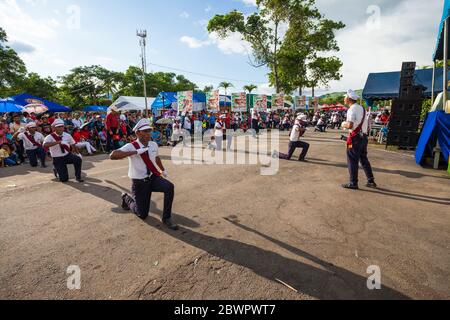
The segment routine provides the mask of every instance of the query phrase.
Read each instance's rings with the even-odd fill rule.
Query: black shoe
[[[47,165],[43,164],[42,163],[41,168],[47,168]]]
[[[372,182],[368,182],[366,186],[366,187],[370,188],[374,188],[374,189],[378,187],[376,183],[373,181]]]
[[[163,220],[163,224],[168,228],[171,230],[175,231],[179,230],[179,229],[178,225],[174,224],[171,219],[166,219],[168,220]]]
[[[56,179],[59,179],[58,173],[56,169],[53,169],[53,172]]]
[[[79,183],[84,183],[84,180],[81,178],[75,180]]]
[[[341,186],[346,189],[357,190],[359,189],[358,185],[350,184],[345,184]]]
[[[122,209],[126,211],[130,211],[130,209],[128,205],[125,200],[126,198],[127,196],[128,198],[128,194],[124,193],[122,195],[122,206],[121,204]]]
[[[304,159],[299,159],[299,162],[306,162],[304,163],[310,162],[308,160]]]

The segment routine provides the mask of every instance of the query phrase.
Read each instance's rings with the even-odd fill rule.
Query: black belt
[[[149,182],[151,181],[151,177],[153,176],[149,176],[149,177],[142,179],[132,179],[133,183],[134,181],[139,182]]]

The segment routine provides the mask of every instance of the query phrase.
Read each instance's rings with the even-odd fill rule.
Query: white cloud
[[[221,39],[217,34],[213,32],[213,33],[209,34],[209,38],[212,43],[216,45],[223,53],[228,54],[239,54],[246,55],[251,52],[251,47],[249,43],[245,41],[241,38],[240,34],[236,33],[229,33],[225,39]]]
[[[184,11],[185,12],[182,12],[179,16],[184,19],[188,19],[190,17],[189,13],[188,13]]]
[[[209,5],[207,5],[206,9],[205,7],[205,12],[210,12],[212,9],[213,8]]]
[[[210,45],[212,43],[209,41],[202,41],[197,39],[193,37],[187,36],[182,36],[180,39],[180,41],[186,44],[191,48],[195,49]]]
[[[240,0],[247,6],[257,6],[256,1],[257,0]]]

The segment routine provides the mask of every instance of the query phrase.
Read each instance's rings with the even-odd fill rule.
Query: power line
[[[217,79],[222,80],[226,80],[238,82],[248,83],[265,84],[265,82],[254,81],[250,80],[242,80],[230,78],[223,77],[212,75],[185,70],[166,66],[150,63],[147,64],[159,67],[180,72],[183,72],[200,76]]]

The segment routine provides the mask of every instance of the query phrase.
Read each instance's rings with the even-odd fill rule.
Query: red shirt
[[[78,131],[79,132],[74,132],[73,134],[73,138],[77,144],[78,143],[80,142],[82,138],[82,134]]]
[[[119,126],[119,116],[112,113],[108,114],[106,119],[106,123],[105,125],[107,130],[109,130],[112,128],[118,128]]]

